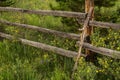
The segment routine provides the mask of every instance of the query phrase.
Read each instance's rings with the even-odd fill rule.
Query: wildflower
[[[0,68],[0,72],[1,71],[4,69]]]
[[[101,70],[101,72],[104,72],[104,70]]]
[[[80,58],[83,59],[83,57]]]
[[[16,30],[16,34],[18,31],[19,30]]]
[[[102,70],[99,70],[99,72],[102,72]]]
[[[117,47],[117,50],[120,50],[120,47]]]
[[[103,67],[107,68],[109,66],[106,65]]]
[[[110,60],[111,63],[113,60]]]
[[[97,73],[100,71],[96,70],[96,74]]]
[[[46,53],[44,56],[44,59],[47,59],[48,55]]]
[[[90,69],[87,69],[87,73],[91,72],[90,71]]]

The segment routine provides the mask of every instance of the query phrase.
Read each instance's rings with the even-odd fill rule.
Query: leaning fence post
[[[75,71],[77,70],[78,63],[81,56],[81,53],[84,42],[86,34],[87,28],[89,24],[89,22],[93,12],[93,7],[91,7],[86,18],[84,22],[83,29],[83,30],[80,36],[80,42],[79,46],[78,55],[77,55],[75,63],[72,71],[71,80],[73,80]]]

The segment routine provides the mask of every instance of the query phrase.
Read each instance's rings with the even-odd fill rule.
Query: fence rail
[[[79,40],[80,36],[77,34],[71,33],[67,33],[54,30],[49,29],[36,26],[24,24],[17,23],[13,23],[5,20],[0,20],[0,23],[7,25],[19,27],[30,29],[35,30],[40,32],[53,34],[57,36],[64,37],[62,38],[67,38],[77,40]]]
[[[113,58],[120,59],[120,52],[115,50],[107,49],[109,48],[97,47],[92,45],[88,43],[84,43],[83,46],[84,48],[88,48],[87,49],[100,54],[103,55],[108,56]],[[77,44],[78,45],[81,43],[78,41]]]
[[[31,10],[19,8],[7,7],[0,7],[0,11],[14,12],[18,12],[32,14],[46,15],[50,16],[54,16],[69,17],[83,19],[84,20],[86,17],[87,13],[73,12],[64,11],[60,11],[46,10]],[[116,30],[120,30],[120,24],[110,23],[106,22],[94,21],[90,21],[89,24],[91,26],[95,26],[103,28],[111,28]],[[83,23],[85,22],[81,22]]]
[[[29,45],[34,47],[43,49],[44,50],[53,52],[63,56],[70,57],[76,57],[77,56],[77,52],[67,50],[60,48],[52,46],[38,42],[28,40],[20,38],[17,38],[21,43]],[[0,36],[7,39],[12,40],[14,40],[14,36],[11,36],[11,35],[0,32]],[[87,56],[83,54],[82,54],[83,57]]]
[[[103,28],[109,28],[117,30],[120,30],[120,24],[110,23],[106,22],[94,21],[90,21],[89,24],[91,26],[95,26]]]
[[[51,16],[55,16],[68,17],[77,17],[85,19],[84,18],[86,17],[86,13],[75,12],[61,11],[45,10],[30,10],[19,8],[5,7],[0,7],[0,11],[6,11],[15,12],[19,12],[31,14],[45,15]]]

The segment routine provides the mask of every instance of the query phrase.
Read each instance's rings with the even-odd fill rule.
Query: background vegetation
[[[71,73],[74,63],[74,59],[65,57],[49,52],[29,46],[21,44],[21,43],[15,40],[11,41],[5,39],[0,42],[0,80],[70,80],[70,77]],[[120,71],[120,62],[119,60],[110,58],[105,56],[97,55],[99,65],[94,65],[94,64],[90,62],[86,62],[84,58],[80,58],[78,70],[74,75],[75,80],[120,80],[120,75],[119,77]],[[77,29],[82,26],[76,23],[76,20],[71,18],[66,18],[49,16],[33,15],[19,13],[9,12],[0,12],[0,19],[4,19],[13,22],[29,24],[56,30],[67,32],[75,33],[79,33]],[[40,9],[47,10],[62,10],[71,11],[84,12],[84,0],[0,0],[0,6],[5,6],[18,7],[26,9],[32,9],[36,10]],[[75,46],[76,41],[67,39],[62,39],[59,37],[53,35],[40,33],[40,32],[29,30],[27,29],[17,28],[14,26],[8,26],[1,24],[0,25],[1,31],[14,35],[16,37],[20,37],[31,40],[40,42],[59,47],[69,50],[72,50],[77,51],[77,49],[76,44]],[[120,23],[120,0],[95,0],[95,20],[110,22],[116,23]],[[94,45],[104,47],[120,51],[120,31],[109,29],[103,29],[94,27],[94,32],[91,38],[93,46]]]

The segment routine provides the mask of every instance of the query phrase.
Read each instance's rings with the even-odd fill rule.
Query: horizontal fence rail
[[[89,21],[89,26],[94,26],[102,28],[108,28],[116,30],[120,30],[120,24],[113,23],[105,22],[97,21],[93,20],[95,21]],[[79,19],[76,20],[80,23],[78,24],[83,24],[85,22],[83,20]]]
[[[26,44],[30,46],[31,46],[42,49],[44,50],[53,52],[63,56],[70,57],[76,57],[78,53],[73,51],[66,50],[61,48],[56,47],[45,44],[37,42],[24,39],[20,38],[18,38],[18,39],[21,43]],[[0,32],[0,36],[7,39],[14,40],[14,37],[10,35],[3,33]],[[82,54],[83,57],[86,57],[86,55]]]
[[[88,49],[94,52],[107,56],[118,59],[120,59],[120,51],[117,51],[105,48],[101,47],[97,47],[92,45],[88,43],[83,43],[83,47]],[[78,46],[80,42],[78,40],[77,44]]]
[[[11,26],[13,26],[25,28],[35,30],[40,32],[53,34],[57,36],[64,37],[62,38],[67,38],[77,40],[79,40],[80,36],[77,34],[71,33],[67,33],[54,30],[46,29],[48,28],[43,28],[35,26],[23,24],[18,23],[14,23],[4,20],[0,20],[0,23]]]
[[[83,20],[86,16],[86,13],[72,12],[64,11],[60,11],[46,10],[30,10],[19,8],[5,7],[0,7],[0,11],[6,11],[19,12],[31,14],[35,14],[44,15],[55,16],[68,17],[76,17],[83,18]]]
[[[90,21],[89,24],[91,26],[95,26],[103,28],[112,28],[110,29],[120,30],[120,24],[111,23],[105,22],[94,21]]]

